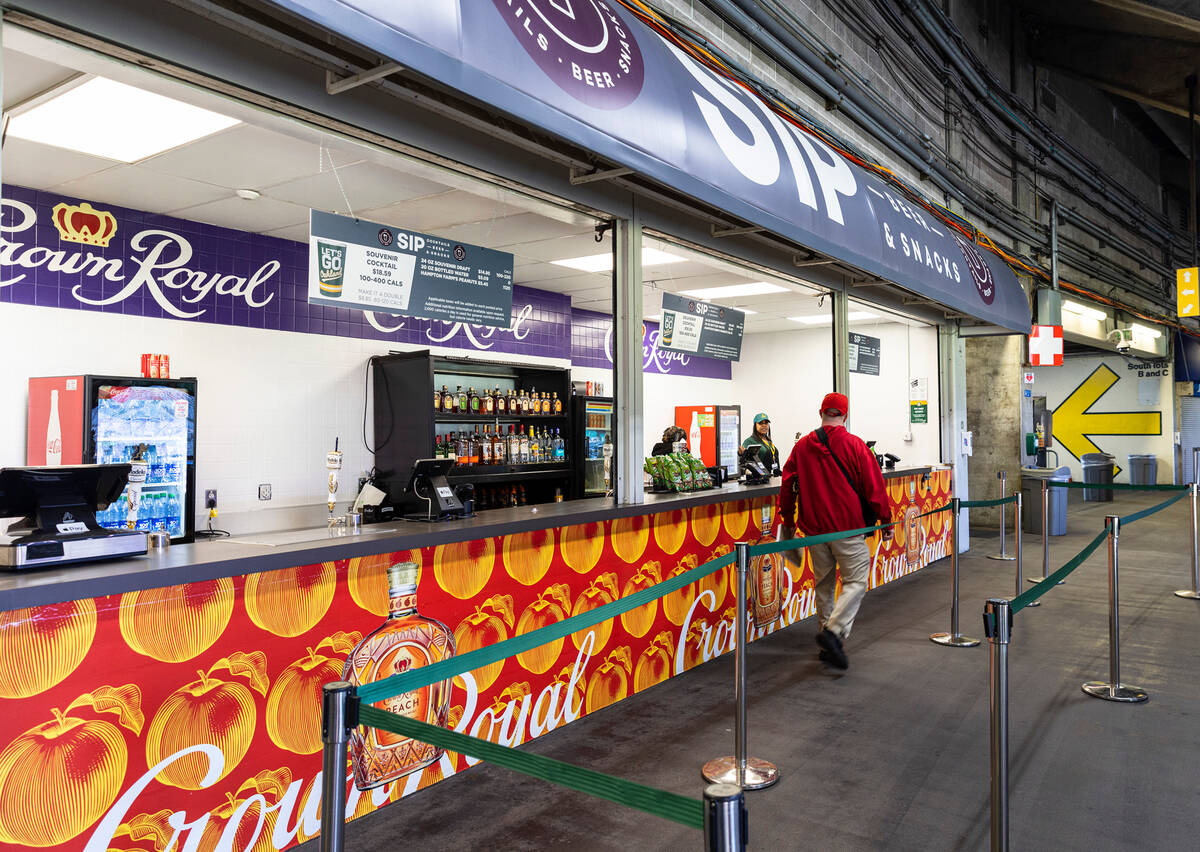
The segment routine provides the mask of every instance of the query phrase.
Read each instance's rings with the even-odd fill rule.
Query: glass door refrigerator
[[[612,464],[615,434],[613,398],[577,395],[572,397],[572,418],[573,440],[570,446],[575,470],[573,490],[576,498],[605,496],[611,488]]]
[[[195,378],[167,379],[87,375],[30,378],[26,464],[34,465],[127,463],[140,445],[145,445],[146,482],[129,486],[116,502],[98,513],[97,521],[104,527],[117,528],[132,520],[136,529],[168,531],[174,544],[193,541],[195,529],[195,436],[197,385]],[[132,496],[135,508],[131,513],[129,505]],[[137,495],[130,495],[130,488],[138,489]]]
[[[692,405],[675,407],[675,424],[686,431],[690,451],[707,467],[724,466],[729,477],[736,477],[738,473],[738,452],[742,439],[741,430],[740,405]]]

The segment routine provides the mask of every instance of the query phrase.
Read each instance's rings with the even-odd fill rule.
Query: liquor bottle
[[[504,416],[508,413],[508,404],[507,394],[498,388],[494,391],[495,407],[495,412],[497,415]]]
[[[915,501],[917,482],[915,478],[910,478],[908,483],[909,501],[904,511],[903,516],[905,536],[905,557],[908,569],[913,570],[920,567],[921,545],[920,510]]]
[[[492,447],[492,459],[494,464],[501,465],[506,463],[507,459],[507,443],[504,437],[501,433],[501,427],[497,425],[497,430],[494,436]]]
[[[518,485],[516,492],[516,505],[523,506],[527,504],[527,501],[525,489],[523,485]]]
[[[753,558],[748,567],[749,574],[747,582],[753,596],[753,614],[755,626],[762,628],[768,627],[778,618],[781,605],[783,571],[784,567],[782,554],[771,554]],[[770,503],[761,507],[760,522],[760,534],[755,544],[774,543],[775,539],[770,533],[772,509]]]
[[[530,459],[531,463],[537,464],[542,462],[541,448],[535,427],[529,426]]]
[[[465,465],[469,463],[469,443],[467,437],[467,432],[457,432],[456,441],[456,463],[459,465]]]
[[[457,445],[455,433],[448,433],[445,437],[444,450],[444,457],[451,459],[456,466],[458,464]]]
[[[509,390],[508,397],[508,412],[510,416],[517,416],[520,414],[519,399],[515,388]]]
[[[469,414],[476,415],[480,413],[481,402],[480,398],[473,387],[470,387],[468,393],[468,404]]]
[[[522,432],[520,438],[520,463],[525,464],[530,463],[530,455],[531,447],[528,434]]]
[[[562,401],[558,396],[556,390],[553,394],[552,402],[554,415],[561,415],[563,412],[563,405]]]
[[[495,413],[495,398],[491,390],[485,389],[481,397],[481,409],[482,413],[490,416]]]
[[[561,437],[560,429],[556,428],[554,436],[554,457],[556,462],[560,463],[565,462],[566,458],[565,445],[565,439]]]
[[[442,396],[441,392],[435,388],[433,394],[433,410],[435,415],[441,413],[442,400]]]
[[[507,456],[510,464],[521,464],[520,445],[520,441],[518,436],[515,431],[515,424],[509,424],[509,433],[507,437]]]
[[[480,464],[489,465],[493,463],[492,450],[493,444],[489,426],[485,426],[480,442]]]
[[[358,686],[375,682],[396,674],[428,665],[455,656],[455,637],[443,623],[419,613],[417,601],[418,564],[403,561],[388,568],[389,613],[386,621],[357,645],[350,653],[343,668],[342,679]],[[371,789],[425,768],[441,758],[442,748],[375,728],[358,727],[352,730],[349,747],[356,787],[360,790]],[[434,725],[446,727],[452,679],[448,679],[375,703],[376,708]]]
[[[454,410],[454,403],[455,399],[454,395],[449,392],[447,386],[443,385],[441,393],[442,397],[441,408],[443,414],[452,414]]]
[[[468,414],[468,401],[467,394],[462,390],[462,386],[458,384],[455,396],[454,414]]]
[[[541,416],[542,412],[542,406],[541,395],[533,390],[531,404],[531,415],[536,416]]]
[[[441,435],[435,436],[434,449],[434,457],[438,459],[444,458],[444,447]]]

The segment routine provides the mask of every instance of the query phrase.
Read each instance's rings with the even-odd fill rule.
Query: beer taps
[[[339,485],[338,477],[342,464],[342,454],[338,449],[340,438],[335,438],[335,445],[334,450],[326,454],[326,466],[328,474],[328,499],[327,503],[329,515],[329,525],[334,525],[334,511],[336,504],[336,496]]]

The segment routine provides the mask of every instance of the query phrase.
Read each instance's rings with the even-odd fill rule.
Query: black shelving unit
[[[570,371],[541,365],[529,367],[437,356],[427,351],[396,353],[372,358],[376,469],[385,482],[390,501],[397,506],[412,505],[412,498],[403,492],[415,460],[434,457],[437,436],[471,427],[490,426],[493,431],[511,424],[519,427],[542,426],[558,429],[568,443],[566,464],[537,464],[465,465],[454,468],[448,477],[453,484],[471,483],[494,494],[510,485],[523,489],[526,502],[537,503],[554,501],[556,490],[565,495],[571,494],[573,475],[570,418],[566,408],[570,395]],[[470,386],[482,389],[502,388],[557,394],[565,407],[562,415],[525,415],[447,414],[433,409],[433,394],[445,385],[453,391],[457,385]]]

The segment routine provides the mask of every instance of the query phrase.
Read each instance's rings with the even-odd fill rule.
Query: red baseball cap
[[[819,411],[823,414],[831,412],[836,416],[843,416],[848,414],[848,397],[841,393],[833,392],[825,395],[821,404]]]

